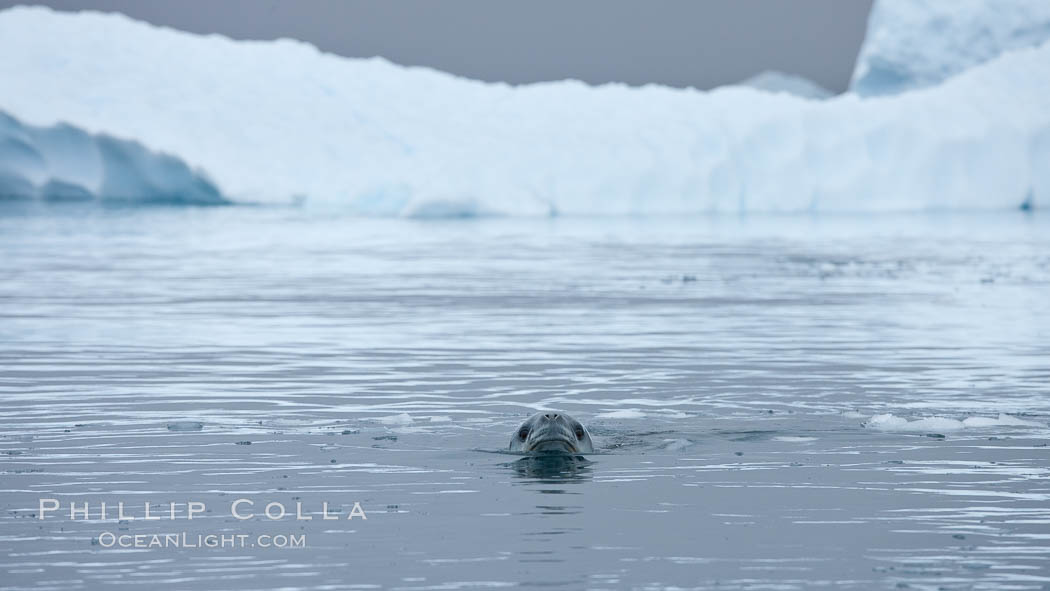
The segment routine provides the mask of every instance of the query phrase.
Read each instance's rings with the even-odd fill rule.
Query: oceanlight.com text
[[[97,538],[97,544],[105,548],[125,548],[148,549],[175,548],[191,549],[270,548],[305,548],[307,544],[306,534],[192,534],[185,532],[150,534],[122,534],[104,531]]]

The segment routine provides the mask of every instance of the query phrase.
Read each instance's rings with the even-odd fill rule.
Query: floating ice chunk
[[[401,413],[401,414],[382,417],[375,419],[377,422],[388,425],[408,425],[413,423],[413,417],[407,413]]]
[[[859,95],[877,95],[890,94],[938,84],[949,77],[1013,49],[1036,46],[1050,38],[1050,3],[1045,0],[1016,0],[1002,1],[980,0],[877,0],[869,17],[867,34],[861,48],[852,77],[851,90]]]
[[[646,414],[640,410],[636,409],[621,409],[597,414],[597,418],[618,419],[638,419],[645,418]]]
[[[693,446],[695,442],[682,438],[677,439],[665,439],[664,442],[663,449],[669,451],[678,451]]]
[[[648,413],[651,414],[656,414],[662,418],[681,419],[689,418],[694,416],[681,411],[669,409],[661,409],[659,410],[653,410]]]
[[[1039,427],[1046,426],[1046,424],[1035,421],[1021,419],[1016,417],[1004,414],[999,414],[997,418],[981,417],[970,417],[962,421],[964,425],[969,428],[975,428],[1001,426],[1022,426]]]
[[[923,432],[936,431],[951,431],[960,430],[965,427],[961,421],[949,418],[937,417],[930,417],[909,421],[905,418],[896,416],[892,414],[882,414],[871,417],[865,424],[866,427],[883,431],[899,431],[906,432],[919,431]]]
[[[979,428],[1021,426],[1035,427],[1046,426],[1042,423],[1020,419],[1006,414],[1000,414],[997,418],[983,417],[971,417],[961,420],[943,417],[929,417],[910,421],[905,418],[890,414],[881,414],[874,416],[865,423],[865,427],[882,431],[907,432],[935,432],[956,431],[968,428]]]

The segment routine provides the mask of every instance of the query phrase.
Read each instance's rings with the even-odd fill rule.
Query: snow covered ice
[[[400,67],[381,59],[348,59],[326,54],[298,41],[244,42],[159,28],[115,14],[69,14],[24,7],[0,12],[0,108],[29,125],[48,126],[64,122],[90,132],[135,140],[203,172],[227,199],[252,202],[285,202],[305,198],[308,203],[366,215],[435,217],[487,215],[638,215],[719,212],[794,212],[1013,208],[1046,200],[1050,186],[1050,44],[1009,52],[929,89],[874,100],[847,94],[819,102],[737,86],[706,92],[659,87],[589,86],[572,80],[515,87],[471,81],[429,69]]]

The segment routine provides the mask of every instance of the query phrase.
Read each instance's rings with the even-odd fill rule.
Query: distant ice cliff
[[[178,158],[191,170],[202,169],[224,197],[237,201],[287,201],[297,198],[366,215],[439,217],[480,215],[633,214],[776,211],[852,211],[1013,208],[1050,201],[1050,45],[1013,50],[933,87],[885,98],[865,99],[849,93],[819,102],[737,86],[706,92],[658,87],[592,86],[570,81],[515,87],[471,81],[429,69],[400,67],[381,59],[345,59],[296,41],[248,42],[159,28],[115,14],[67,13],[25,7],[0,11],[0,108],[28,124],[51,126],[63,121],[89,132],[131,139]],[[3,157],[9,173],[32,179],[15,157]],[[108,185],[73,183],[105,195]],[[66,126],[69,147],[77,136]]]

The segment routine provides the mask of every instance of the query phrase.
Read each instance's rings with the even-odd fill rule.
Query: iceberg
[[[1050,3],[1045,0],[1014,0],[997,2],[985,0],[877,0],[869,17],[867,33],[859,54],[852,77],[850,91],[865,96],[891,94],[935,85],[975,65],[986,62],[1009,50],[1040,45],[1050,38]]]
[[[0,110],[0,200],[93,201],[128,203],[219,204],[227,202],[212,183],[202,174],[191,170],[187,165],[175,157],[150,151],[136,142],[92,134],[67,124],[58,124],[48,127],[28,126]]]
[[[611,84],[595,87],[572,81],[515,86],[472,81],[434,70],[398,66],[380,58],[350,59],[327,54],[299,41],[239,41],[160,28],[116,14],[55,12],[42,7],[18,7],[0,12],[0,107],[30,126],[53,126],[63,121],[90,134],[132,139],[153,151],[170,154],[211,182],[218,194],[235,201],[284,203],[305,198],[307,204],[365,215],[435,217],[491,215],[645,215],[720,212],[799,212],[1014,208],[1048,198],[1050,188],[1050,45],[1013,50],[933,87],[890,97],[865,99],[849,93],[820,101],[733,85],[711,91]],[[3,156],[8,170],[31,165]],[[61,174],[93,193],[106,190]]]

